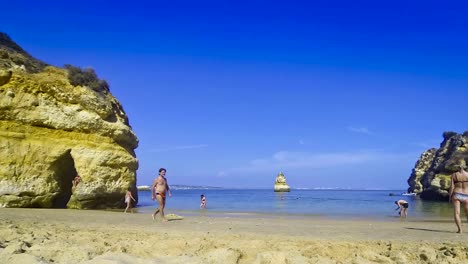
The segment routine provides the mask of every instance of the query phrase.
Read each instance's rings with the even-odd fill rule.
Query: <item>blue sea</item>
[[[276,193],[271,190],[263,189],[181,189],[172,191],[173,196],[167,198],[166,213],[196,214],[205,213],[226,215],[226,213],[234,215],[243,213],[276,215],[319,216],[338,218],[373,218],[388,219],[398,217],[397,206],[393,203],[397,200],[403,199],[409,202],[408,217],[429,220],[452,220],[453,208],[450,203],[423,201],[414,196],[402,196],[403,190],[292,190],[288,193]],[[157,202],[150,199],[151,195],[149,191],[139,191],[138,213],[152,213],[157,206]],[[199,207],[201,193],[207,197],[207,209],[201,211]],[[390,197],[389,193],[396,194]]]

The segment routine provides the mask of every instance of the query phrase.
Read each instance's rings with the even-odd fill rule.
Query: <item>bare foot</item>
[[[457,230],[459,231],[455,232],[461,234],[462,232],[462,230]]]
[[[152,219],[155,220],[155,216],[158,214],[160,210],[158,208],[152,215]]]

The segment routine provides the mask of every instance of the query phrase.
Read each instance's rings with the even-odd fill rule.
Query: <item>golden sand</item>
[[[468,263],[468,234],[455,234],[456,226],[450,221],[401,221],[397,218],[386,221],[370,220],[337,220],[315,216],[301,217],[291,217],[268,215],[250,215],[222,214],[214,216],[188,215],[178,212],[184,218],[167,222],[153,221],[150,214],[135,214],[105,211],[26,209],[13,209],[1,208],[0,213],[0,263],[227,263],[419,263]]]

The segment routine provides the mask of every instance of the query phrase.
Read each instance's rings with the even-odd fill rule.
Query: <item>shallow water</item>
[[[207,198],[207,207],[206,212],[213,213],[229,213],[235,215],[242,213],[276,214],[283,215],[313,215],[342,218],[385,218],[398,217],[397,206],[393,203],[397,200],[403,199],[409,202],[409,217],[413,218],[442,221],[441,220],[452,220],[453,206],[449,203],[421,201],[418,197],[408,196],[389,196],[390,193],[399,194],[405,192],[401,190],[292,190],[288,193],[276,193],[271,190],[261,189],[212,189],[208,190],[192,189],[172,190],[173,196],[167,199],[167,211],[185,211],[191,213],[199,213],[204,211],[199,209],[200,201],[200,195],[204,194]],[[150,191],[139,191],[139,198],[138,213],[151,213],[157,206],[157,202],[150,200]]]

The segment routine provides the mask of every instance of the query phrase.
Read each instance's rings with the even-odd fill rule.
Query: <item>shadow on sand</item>
[[[455,232],[444,230],[427,229],[423,228],[416,228],[406,227],[405,229],[415,230],[422,231],[436,232],[445,233],[455,233]]]
[[[183,220],[183,218],[167,218],[167,220],[168,222],[175,221]]]

